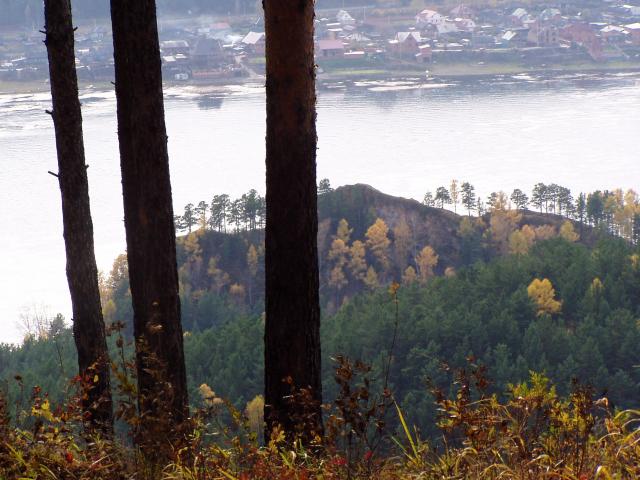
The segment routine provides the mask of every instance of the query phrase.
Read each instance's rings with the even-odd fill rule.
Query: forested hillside
[[[559,216],[495,209],[482,219],[459,216],[447,210],[425,206],[413,201],[390,197],[365,186],[341,188],[321,195],[323,303],[325,307],[322,329],[325,398],[334,398],[337,393],[333,380],[333,356],[341,354],[373,364],[378,387],[391,354],[390,387],[412,421],[433,434],[434,401],[427,392],[428,380],[445,389],[451,381],[444,368],[463,367],[471,355],[488,367],[492,391],[503,393],[509,383],[527,379],[530,371],[544,372],[557,383],[560,393],[569,393],[573,378],[590,384],[620,407],[636,406],[640,382],[640,355],[636,347],[640,339],[640,253],[638,247],[599,228],[583,225],[583,241],[578,241],[580,228]],[[204,383],[240,407],[260,393],[263,378],[262,257],[262,232],[248,228],[233,234],[199,229],[179,239],[179,258],[187,369],[192,400],[199,398],[198,387]],[[56,398],[65,386],[64,373],[72,371],[73,347],[68,329],[31,338],[20,347],[2,347],[0,373],[15,398],[22,383],[27,389],[38,382]],[[125,258],[120,257],[104,286],[106,321],[130,323]],[[398,315],[389,283],[400,282],[397,292]],[[397,341],[390,346],[397,327]]]
[[[633,198],[626,204],[619,194],[608,196],[606,212],[600,192],[580,197],[575,202],[583,207],[569,208],[571,213],[547,200],[539,206],[545,213],[526,210],[527,201],[518,208],[502,193],[496,193],[480,216],[460,215],[443,208],[446,203],[419,202],[386,195],[365,184],[320,190],[318,242],[321,302],[325,313],[333,313],[353,296],[395,282],[408,284],[415,280],[424,285],[432,276],[453,275],[457,269],[508,254],[524,254],[538,241],[560,236],[592,247],[602,232],[618,233],[631,240],[636,207]],[[254,189],[234,200],[223,194],[214,195],[210,203],[203,201],[185,206],[183,215],[176,217],[176,227],[185,233],[178,241],[178,259],[184,327],[189,331],[197,331],[225,323],[236,313],[262,314],[264,293],[263,200]],[[131,315],[126,266],[126,257],[116,259],[112,272],[103,278],[103,302],[107,322],[121,320],[130,326]]]

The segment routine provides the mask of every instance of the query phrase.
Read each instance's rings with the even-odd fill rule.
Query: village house
[[[600,30],[601,37],[609,44],[616,44],[623,43],[627,38],[629,34],[625,29],[619,26],[615,25],[608,25]]]
[[[562,27],[559,31],[560,38],[567,41],[578,44],[583,44],[591,42],[597,38],[595,31],[587,22],[575,22]]]
[[[443,15],[433,10],[425,9],[419,13],[416,17],[416,24],[419,26],[424,26],[431,25],[436,26],[444,23],[446,19]]]
[[[530,18],[528,12],[523,8],[516,8],[509,17],[510,23],[515,26],[524,26]]]
[[[337,22],[344,26],[346,25],[353,26],[356,24],[356,20],[346,11],[345,10],[341,10],[336,14],[336,18]]]
[[[406,32],[398,32],[393,40],[388,41],[388,50],[391,55],[400,58],[409,58],[413,59],[420,51],[419,46],[422,40],[420,33],[415,31],[410,31]]]
[[[220,41],[216,39],[205,37],[199,37],[196,41],[190,53],[191,64],[193,69],[197,69],[206,70],[219,67],[226,62],[227,58]]]
[[[348,41],[350,45],[358,45],[365,44],[369,42],[371,42],[371,38],[359,32],[355,32],[346,36],[344,39]]]
[[[547,8],[542,11],[538,17],[538,21],[545,23],[552,23],[556,24],[562,21],[562,16],[560,10],[556,8]]]
[[[640,23],[635,23],[631,24],[625,25],[625,29],[629,32],[630,38],[630,39],[634,45],[640,45]]]
[[[559,44],[558,33],[558,28],[553,25],[544,25],[537,21],[531,25],[527,37],[527,41],[531,44],[541,47],[556,46]]]
[[[460,30],[455,22],[451,21],[447,19],[446,21],[441,24],[436,25],[437,35],[438,38],[444,37],[446,38],[458,33]]]
[[[160,49],[163,56],[172,56],[181,55],[188,56],[190,52],[190,47],[188,42],[184,40],[171,40],[160,42]]]
[[[254,55],[264,55],[266,43],[265,42],[265,32],[256,32],[250,31],[241,41],[241,42],[245,48],[245,51]]]
[[[510,48],[519,48],[527,46],[528,40],[528,29],[518,28],[520,29],[514,29],[508,30],[503,34],[499,37],[498,41],[502,46]]]
[[[345,51],[344,44],[342,40],[330,39],[326,39],[317,41],[316,49],[318,57],[325,58],[340,58],[344,56]]]
[[[473,32],[476,28],[476,23],[472,19],[468,18],[456,17],[453,22],[459,31],[468,32]]]
[[[318,38],[321,39],[337,40],[344,34],[344,30],[341,24],[336,22],[331,22],[333,23],[328,23],[319,25],[319,28],[316,29]]]

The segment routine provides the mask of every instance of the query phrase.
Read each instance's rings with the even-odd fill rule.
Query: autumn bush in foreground
[[[15,419],[9,419],[10,407],[3,398],[0,402],[0,479],[57,479],[256,479],[429,478],[596,479],[640,478],[640,411],[614,411],[605,397],[595,400],[590,389],[576,384],[568,398],[559,398],[546,376],[532,373],[529,382],[511,386],[504,402],[485,392],[489,383],[483,368],[470,362],[468,368],[454,373],[451,395],[431,389],[439,411],[440,438],[427,442],[405,417],[388,389],[376,395],[370,384],[371,369],[366,365],[337,357],[336,379],[340,393],[331,405],[326,406],[326,436],[305,447],[298,441],[288,442],[281,431],[273,431],[268,445],[259,445],[261,401],[257,400],[244,413],[219,397],[205,384],[201,389],[204,406],[192,416],[193,430],[172,453],[172,461],[167,465],[148,465],[124,437],[114,441],[83,432],[78,398],[72,398],[64,405],[54,407],[38,388],[33,389],[30,408],[19,411]],[[304,395],[294,394],[293,399],[304,402]],[[126,417],[130,424],[135,425],[135,419]]]

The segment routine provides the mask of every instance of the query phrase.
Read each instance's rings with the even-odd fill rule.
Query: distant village
[[[594,67],[609,62],[640,62],[640,6],[605,1],[601,8],[582,11],[576,7],[534,9],[495,7],[474,8],[462,3],[449,10],[431,8],[409,12],[407,8],[387,9],[364,7],[318,12],[316,23],[316,55],[320,73],[375,68],[429,70],[424,64],[453,63],[475,65],[506,63],[535,66],[560,65],[573,62],[593,63]],[[238,21],[184,22],[163,25],[160,32],[162,64],[166,80],[178,82],[201,82],[258,77],[264,74],[265,35],[262,19],[256,16]],[[25,81],[46,79],[48,72],[46,51],[42,43],[43,35],[35,28],[28,31],[0,32],[0,81]],[[77,66],[79,78],[84,81],[107,81],[113,79],[112,37],[107,26],[95,24],[92,28],[80,28],[76,34]]]

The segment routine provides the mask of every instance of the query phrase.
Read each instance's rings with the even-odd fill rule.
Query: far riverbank
[[[506,63],[482,63],[478,64],[460,63],[447,63],[418,65],[414,68],[407,67],[390,69],[378,68],[344,68],[327,71],[319,70],[317,77],[319,89],[328,84],[346,81],[415,79],[416,77],[432,81],[443,81],[498,77],[506,75],[539,75],[551,78],[568,74],[591,74],[640,73],[640,61],[619,61],[603,64],[579,63],[537,66],[529,66]],[[209,94],[219,92],[223,94],[227,87],[243,85],[258,85],[264,83],[264,74],[250,77],[224,78],[205,82],[187,81],[164,81],[165,88],[185,88],[198,93]],[[0,94],[29,94],[50,92],[48,79],[19,82],[0,81]],[[80,82],[80,90],[106,91],[114,89],[111,82],[106,81]]]

